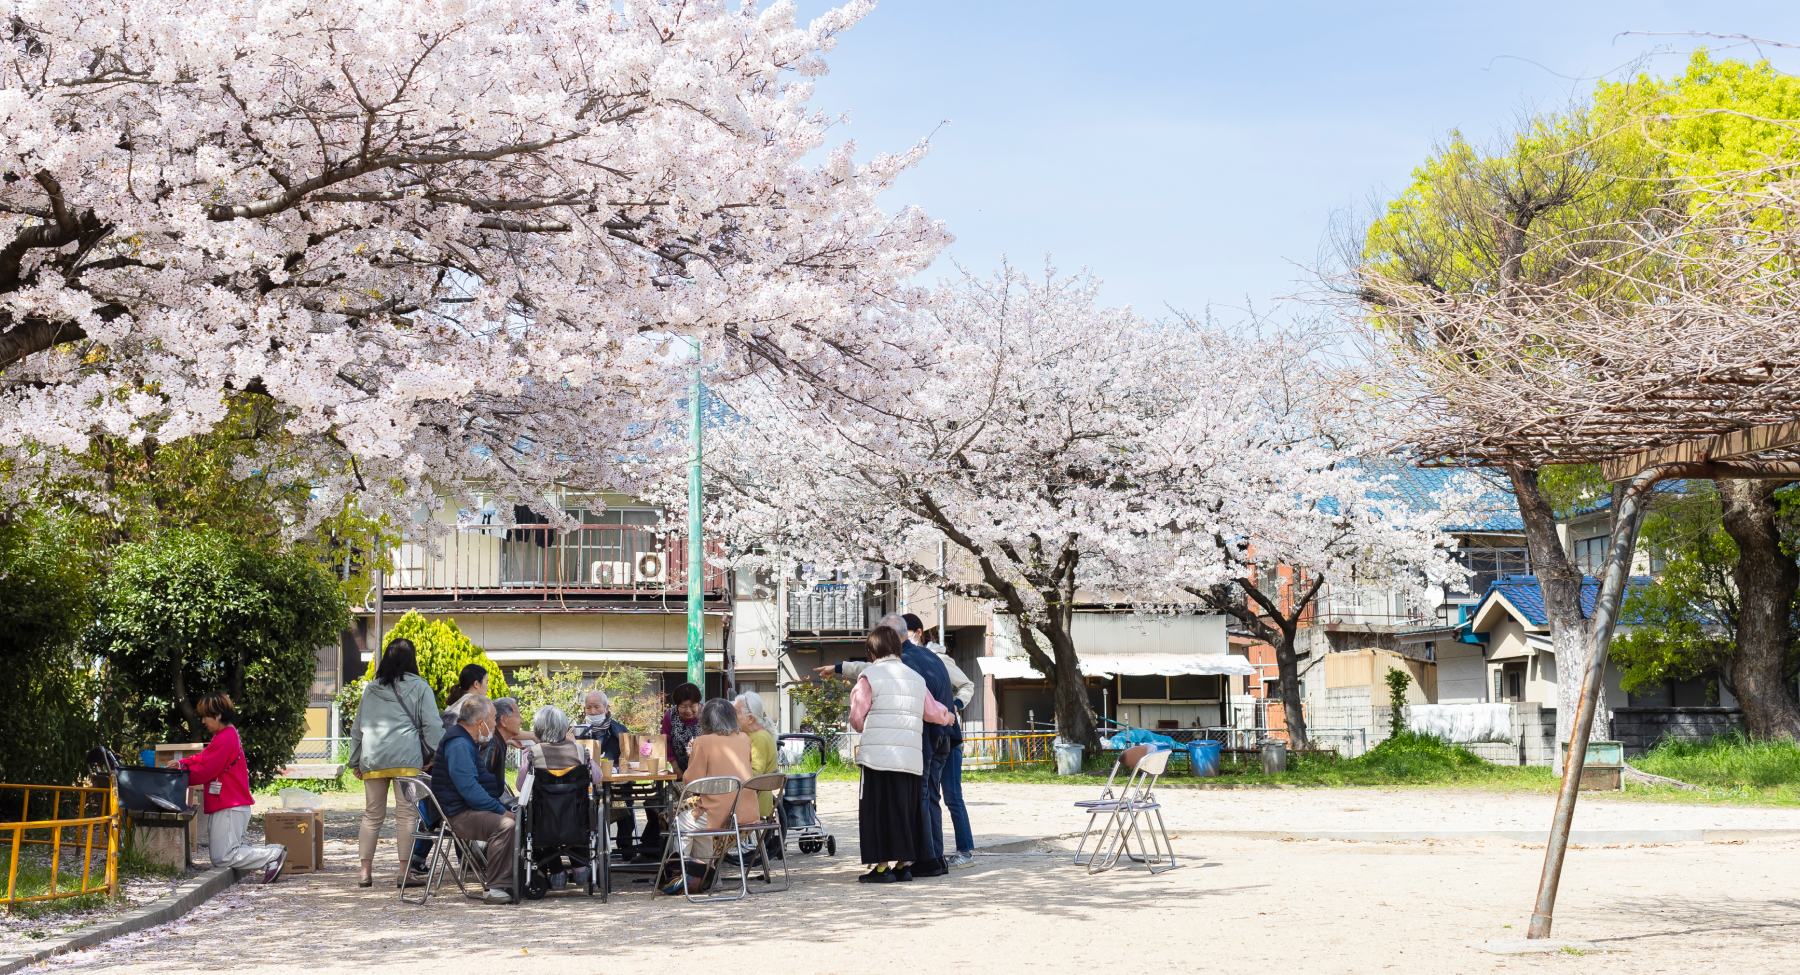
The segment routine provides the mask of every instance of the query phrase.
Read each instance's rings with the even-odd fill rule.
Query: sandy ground
[[[696,964],[827,973],[892,972],[923,965],[955,971],[1077,972],[1116,966],[1125,971],[1488,972],[1555,970],[1788,972],[1800,970],[1800,840],[1575,849],[1565,873],[1556,934],[1615,950],[1594,955],[1493,956],[1467,944],[1522,936],[1542,861],[1542,850],[1498,840],[1402,843],[1248,840],[1199,833],[1212,829],[1387,829],[1547,823],[1547,797],[1410,790],[1302,790],[1261,793],[1170,793],[1168,814],[1182,868],[1154,877],[1135,866],[1092,877],[1056,853],[983,855],[975,868],[943,878],[879,887],[858,884],[852,786],[826,786],[822,811],[840,840],[839,857],[793,856],[795,888],[725,904],[695,905],[650,895],[641,884],[606,903],[562,895],[516,907],[483,907],[450,892],[423,908],[400,905],[392,888],[354,886],[354,845],[334,837],[329,871],[264,887],[239,886],[179,922],[48,963],[44,968],[155,973],[255,969],[260,973],[483,971],[653,972]],[[1068,799],[1093,790],[1052,786],[973,786],[967,789],[979,836],[989,843],[1069,831]],[[1783,828],[1800,822],[1789,810],[1592,802],[1578,828]],[[353,811],[335,813],[333,834],[354,836]]]

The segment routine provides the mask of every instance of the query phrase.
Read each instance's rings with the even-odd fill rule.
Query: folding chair
[[[1153,875],[1176,867],[1172,849],[1154,792],[1154,787],[1165,770],[1172,750],[1164,749],[1148,752],[1137,761],[1132,775],[1118,797],[1105,806],[1090,806],[1090,830],[1094,818],[1104,813],[1108,818],[1094,849],[1085,862],[1090,875],[1112,869],[1116,866],[1121,855],[1145,864]],[[1149,844],[1145,842],[1145,826],[1152,815],[1155,821],[1149,830]],[[1134,854],[1129,851],[1131,837],[1137,838],[1138,852]],[[1084,864],[1078,849],[1076,864]]]
[[[693,894],[683,852],[688,839],[713,839],[712,855],[703,862],[715,873],[715,883],[724,878],[718,876],[718,867],[725,852],[722,841],[740,842],[740,835],[735,813],[737,798],[743,789],[743,782],[734,776],[712,776],[694,780],[684,785],[670,809],[670,834],[662,862],[666,870],[672,856],[680,875],[683,894],[690,903],[739,900],[748,895],[748,868],[740,856],[740,890],[737,894],[705,897],[697,897]],[[705,829],[691,830],[684,827],[682,813],[691,799],[703,796],[720,796],[731,795],[731,813],[724,824],[709,824]]]
[[[1076,865],[1083,865],[1088,862],[1081,857],[1096,818],[1100,812],[1110,813],[1117,800],[1113,789],[1117,774],[1122,767],[1132,770],[1128,775],[1128,782],[1140,759],[1153,750],[1147,746],[1135,746],[1121,751],[1113,766],[1100,797],[1095,799],[1074,801],[1074,807],[1091,812],[1089,822],[1082,836],[1075,857]]]
[[[436,821],[435,828],[428,825],[426,817],[420,817],[410,838],[397,837],[397,843],[412,844],[421,839],[434,841],[426,880],[420,899],[414,900],[406,895],[406,880],[411,871],[410,865],[398,880],[401,902],[423,906],[447,873],[466,897],[479,898],[480,893],[470,894],[466,880],[470,869],[481,870],[485,858],[475,845],[457,835],[451,827],[427,780],[421,777],[398,777],[394,781],[400,800],[411,803],[425,803],[430,817]],[[458,866],[452,873],[445,841],[456,848]]]
[[[776,798],[770,817],[753,823],[740,825],[739,859],[744,867],[750,867],[750,861],[743,851],[743,840],[754,842],[756,861],[761,866],[763,883],[772,885],[772,868],[768,858],[767,837],[772,831],[782,838],[782,860],[783,886],[779,888],[770,887],[761,892],[778,892],[790,889],[791,883],[785,851],[785,832],[780,804],[782,796],[785,792],[787,776],[782,773],[770,773],[751,778],[743,783],[743,791],[772,792]]]

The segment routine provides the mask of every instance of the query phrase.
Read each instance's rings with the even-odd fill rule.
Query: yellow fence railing
[[[104,892],[110,896],[116,893],[119,823],[116,794],[109,788],[0,784],[0,802],[10,806],[12,795],[19,793],[21,821],[0,823],[0,834],[11,840],[6,895],[0,902],[10,909],[13,905]],[[23,894],[19,886],[21,857],[28,847],[49,847],[47,892]],[[78,849],[82,858],[80,884],[63,889],[61,861]],[[34,795],[41,801],[49,796],[48,818],[33,819],[32,802]],[[105,852],[98,879],[95,875],[94,853],[97,846]]]
[[[1000,732],[965,732],[963,747],[963,763],[965,767],[1008,767],[1053,761],[1052,743],[1056,737],[1055,733]]]

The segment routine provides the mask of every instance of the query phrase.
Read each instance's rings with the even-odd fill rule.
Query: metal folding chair
[[[1078,845],[1075,861],[1079,866],[1088,862],[1081,857],[1088,838],[1091,833],[1097,814],[1092,814],[1094,810],[1110,812],[1118,797],[1114,794],[1114,784],[1118,773],[1122,767],[1130,769],[1135,773],[1135,764],[1148,750],[1133,749],[1122,749],[1113,766],[1101,795],[1095,799],[1074,801],[1073,805],[1079,809],[1090,811],[1090,819]]]
[[[417,819],[412,837],[406,838],[397,837],[397,841],[411,845],[422,839],[432,841],[432,853],[421,897],[415,901],[406,895],[406,880],[411,871],[410,866],[402,874],[398,882],[402,902],[423,906],[441,883],[445,875],[449,875],[466,897],[479,898],[481,893],[470,894],[466,880],[471,869],[480,870],[485,858],[472,843],[458,836],[451,827],[427,780],[421,777],[397,777],[394,781],[400,800],[411,803],[425,803],[437,825],[429,828],[424,817]],[[449,854],[445,852],[446,842],[455,846],[458,866],[452,871]]]
[[[1075,863],[1087,866],[1090,875],[1112,869],[1123,854],[1135,862],[1144,863],[1153,875],[1176,867],[1172,849],[1154,792],[1155,785],[1165,770],[1172,750],[1165,749],[1149,752],[1137,761],[1131,777],[1117,798],[1104,805],[1090,806],[1090,830],[1095,817],[1104,814],[1108,817],[1093,851],[1084,862],[1079,848]],[[1138,853],[1130,853],[1129,844],[1133,837],[1137,839]],[[1145,842],[1145,826],[1149,826],[1149,843]]]
[[[701,897],[694,895],[683,852],[688,839],[713,839],[713,852],[703,862],[714,872],[716,884],[724,878],[718,876],[718,868],[725,852],[725,841],[736,845],[741,839],[735,811],[738,796],[744,787],[742,781],[733,776],[712,776],[698,779],[684,785],[671,809],[669,838],[662,861],[665,869],[672,859],[680,873],[682,893],[690,903],[739,900],[748,895],[748,869],[740,856],[740,891],[735,894]],[[731,813],[724,824],[708,824],[705,829],[693,830],[684,828],[682,812],[689,800],[703,796],[726,796],[731,796]]]
[[[769,861],[767,839],[771,831],[782,838],[783,857],[780,857],[784,884],[778,888],[771,887],[757,892],[776,892],[788,890],[792,885],[785,853],[785,833],[780,802],[786,788],[787,775],[781,773],[770,773],[754,777],[743,783],[743,791],[772,792],[776,798],[770,817],[751,824],[740,824],[739,860],[746,869],[752,863],[743,850],[743,840],[754,842],[755,860],[760,865],[763,883],[772,885],[772,866]]]

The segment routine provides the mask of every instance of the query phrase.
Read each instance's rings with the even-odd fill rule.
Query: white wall
[[[1437,680],[1438,703],[1445,704],[1476,703],[1486,702],[1491,694],[1491,681],[1481,645],[1449,640],[1437,640],[1433,646],[1438,667]]]
[[[1173,654],[1196,653],[1224,654],[1228,652],[1225,618],[1219,615],[1160,617],[1140,617],[1127,614],[1077,612],[1072,621],[1072,636],[1078,654],[1169,653]]]

